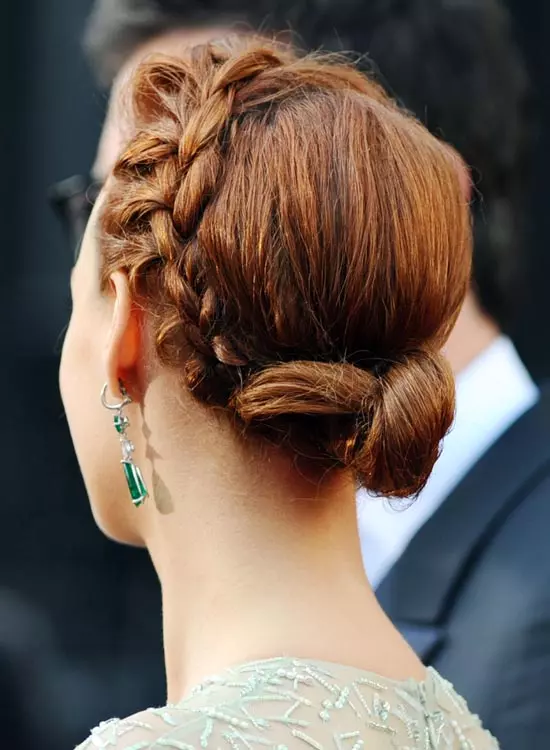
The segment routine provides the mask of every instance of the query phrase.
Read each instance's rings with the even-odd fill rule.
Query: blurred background
[[[57,374],[62,337],[70,311],[69,276],[74,253],[48,201],[49,186],[57,180],[90,171],[108,95],[95,89],[80,43],[91,3],[86,0],[39,0],[28,3],[8,3],[1,32],[6,68],[3,127],[5,178],[2,182],[3,266],[0,301],[4,344],[0,376],[3,396],[2,445],[4,471],[0,533],[0,726],[1,746],[21,750],[40,747],[69,749],[86,736],[92,726],[116,712],[127,713],[150,702],[152,694],[164,699],[160,602],[155,575],[145,552],[110,543],[97,529],[91,515],[60,400]],[[149,666],[136,656],[143,643],[150,658]],[[152,680],[146,691],[139,688]]]
[[[116,712],[127,713],[164,696],[160,625],[160,603],[153,571],[144,552],[120,547],[104,539],[93,523],[68,433],[56,380],[60,345],[70,310],[68,279],[73,258],[70,247],[47,201],[49,185],[75,173],[87,174],[92,163],[108,95],[96,88],[83,54],[81,39],[91,0],[30,0],[4,4],[0,51],[4,59],[2,136],[4,173],[0,206],[3,228],[1,289],[2,361],[0,372],[3,399],[0,549],[0,727],[8,726],[19,744],[2,745],[19,750],[30,748],[37,731],[46,739],[40,749],[68,747],[85,735],[93,723]],[[542,0],[509,0],[514,26],[532,79],[538,126],[529,205],[529,233],[521,256],[525,293],[509,324],[517,345],[536,381],[550,377],[550,221],[548,179],[550,171],[550,59],[548,52],[550,5]]]

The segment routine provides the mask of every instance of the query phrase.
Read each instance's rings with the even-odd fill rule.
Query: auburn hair
[[[113,270],[126,270],[133,293],[148,312],[159,359],[180,370],[191,393],[202,403],[224,408],[249,434],[258,433],[326,467],[348,468],[369,491],[399,498],[417,493],[428,478],[454,414],[454,380],[440,351],[458,315],[470,280],[471,238],[468,206],[460,186],[457,157],[354,66],[318,56],[297,57],[285,47],[250,39],[199,46],[181,58],[158,58],[144,62],[135,73],[132,90],[134,134],[115,167],[102,210],[102,282],[105,287]]]

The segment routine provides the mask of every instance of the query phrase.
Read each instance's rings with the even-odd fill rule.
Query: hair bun
[[[454,379],[448,363],[438,352],[420,349],[408,353],[390,364],[382,376],[348,363],[329,363],[297,361],[270,366],[253,376],[233,398],[232,405],[239,416],[248,427],[268,427],[295,448],[313,440],[317,455],[353,471],[359,483],[371,492],[391,497],[405,497],[417,494],[425,484],[439,453],[440,442],[452,424],[454,413]]]
[[[381,398],[373,407],[370,417],[357,432],[354,454],[350,462],[362,485],[369,490],[382,495],[397,497],[414,496],[423,488],[439,455],[441,441],[451,427],[454,418],[455,398],[454,378],[449,364],[438,351],[420,349],[409,353],[392,365],[381,379]]]

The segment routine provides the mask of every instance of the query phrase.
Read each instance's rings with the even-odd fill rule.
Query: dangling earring
[[[101,403],[106,409],[117,412],[114,416],[113,420],[115,428],[119,436],[122,452],[122,464],[130,495],[135,508],[141,506],[149,494],[145,484],[139,467],[134,463],[132,455],[134,450],[134,446],[130,439],[126,436],[126,431],[130,424],[128,417],[123,414],[123,409],[133,401],[126,391],[123,384],[120,382],[120,391],[123,398],[121,402],[112,404],[107,402],[107,394],[108,384],[105,383],[101,392]]]

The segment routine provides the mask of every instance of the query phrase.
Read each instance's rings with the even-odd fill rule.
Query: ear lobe
[[[472,199],[473,182],[472,178],[471,173],[467,166],[462,162],[459,166],[459,178],[461,189],[466,201],[469,203]]]
[[[106,347],[105,358],[105,366],[109,391],[113,394],[120,394],[119,381],[123,382],[129,392],[135,391],[142,340],[141,325],[141,316],[131,297],[127,275],[120,271],[116,271],[110,278],[113,306],[110,332]]]
[[[473,184],[471,172],[469,168],[459,153],[453,147],[448,144],[445,144],[448,148],[454,162],[457,173],[462,194],[463,194],[465,201],[469,203],[471,201],[472,195]]]

